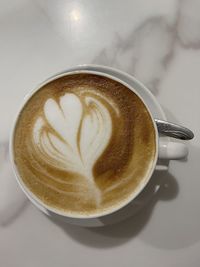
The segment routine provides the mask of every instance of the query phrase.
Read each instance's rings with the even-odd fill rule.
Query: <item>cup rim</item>
[[[157,162],[158,156],[158,133],[156,124],[152,114],[144,100],[132,86],[118,78],[113,75],[107,74],[102,72],[98,70],[98,65],[90,65],[90,67],[94,67],[94,70],[89,70],[81,69],[82,66],[84,67],[88,65],[85,65],[80,65],[76,67],[79,69],[70,70],[66,70],[61,73],[56,74],[38,84],[35,88],[25,95],[21,105],[20,105],[12,126],[10,135],[9,150],[11,164],[17,181],[22,190],[31,202],[35,205],[42,211],[46,213],[51,212],[55,214],[63,216],[67,218],[80,219],[92,219],[102,217],[116,212],[121,209],[127,205],[137,197],[146,186],[151,178],[155,168]],[[14,146],[13,144],[15,131],[19,116],[26,104],[36,92],[40,90],[43,86],[59,78],[70,75],[79,74],[81,73],[90,74],[102,76],[118,82],[125,86],[130,90],[137,95],[142,102],[146,108],[150,117],[154,127],[155,139],[155,145],[156,143],[154,160],[152,164],[148,173],[147,177],[143,178],[139,185],[125,201],[121,201],[119,205],[114,205],[113,207],[102,212],[91,214],[87,214],[69,213],[65,211],[60,210],[47,205],[34,194],[28,188],[23,181],[15,163],[14,156]],[[133,77],[136,83],[138,83],[141,87],[141,82]],[[147,90],[145,86],[143,87]],[[106,66],[103,67],[107,68]]]

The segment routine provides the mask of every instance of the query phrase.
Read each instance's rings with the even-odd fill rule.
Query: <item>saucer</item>
[[[54,219],[63,220],[69,223],[81,226],[88,227],[97,227],[117,223],[128,218],[133,216],[147,204],[156,195],[160,188],[162,184],[162,180],[158,179],[157,171],[162,170],[167,170],[168,168],[169,161],[163,161],[159,160],[155,171],[150,181],[142,192],[131,202],[125,207],[111,214],[97,218],[84,219],[66,218],[46,210],[43,210],[46,214]],[[145,102],[152,114],[154,118],[166,120],[166,117],[164,112],[154,96],[143,84],[138,81],[132,76],[123,72],[110,67],[105,66],[91,65],[79,65],[81,66],[71,68],[66,71],[63,71],[57,74],[65,73],[77,70],[96,71],[101,72],[102,74],[106,73],[123,81],[135,89],[136,92],[143,98]],[[158,138],[163,141],[167,141],[170,139],[167,137],[161,136]]]

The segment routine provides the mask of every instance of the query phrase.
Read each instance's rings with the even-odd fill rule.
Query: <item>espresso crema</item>
[[[92,74],[73,74],[62,77],[50,82],[37,91],[28,101],[19,115],[14,134],[14,158],[17,169],[25,186],[41,201],[48,207],[73,215],[97,214],[106,212],[127,201],[135,191],[141,182],[145,181],[150,173],[155,160],[156,148],[156,139],[154,125],[147,109],[138,96],[128,88],[120,83],[109,78]]]

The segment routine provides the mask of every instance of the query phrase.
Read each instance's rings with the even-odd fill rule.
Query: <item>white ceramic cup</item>
[[[157,167],[157,162],[159,158],[164,159],[181,159],[187,156],[188,152],[188,148],[184,143],[176,142],[172,142],[168,139],[166,142],[161,142],[159,136],[156,124],[152,115],[149,109],[144,100],[139,93],[134,90],[130,85],[112,75],[105,73],[100,72],[101,66],[90,66],[90,70],[86,70],[84,65],[82,69],[81,67],[73,68],[73,70],[69,70],[53,76],[37,86],[33,91],[26,96],[24,100],[14,121],[14,122],[10,137],[10,155],[11,161],[15,175],[17,181],[23,191],[33,204],[46,214],[52,217],[64,219],[67,222],[84,226],[99,226],[98,223],[95,225],[99,218],[107,217],[120,210],[127,206],[130,202],[134,200],[138,195],[145,187],[151,178],[154,171]],[[154,161],[149,175],[146,179],[141,181],[137,188],[129,198],[129,199],[124,202],[115,208],[105,212],[93,215],[82,215],[72,216],[48,206],[35,196],[26,186],[20,176],[16,165],[15,165],[13,149],[13,139],[17,120],[20,113],[24,106],[31,97],[35,93],[46,84],[60,77],[79,73],[88,73],[103,76],[119,82],[124,85],[132,91],[142,100],[150,114],[154,128],[156,139],[156,151]],[[141,86],[141,83],[132,77],[133,80]],[[145,90],[147,90],[145,86],[142,85]],[[104,66],[104,69],[108,68]],[[110,70],[110,68],[107,69]]]

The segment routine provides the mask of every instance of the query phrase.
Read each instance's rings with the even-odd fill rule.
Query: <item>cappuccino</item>
[[[81,74],[73,74],[58,78],[48,83],[34,93],[22,109],[17,121],[14,134],[14,159],[19,174],[24,184],[33,194],[36,198],[50,208],[63,212],[67,215],[93,215],[107,212],[127,201],[139,186],[148,176],[154,163],[156,152],[156,138],[154,126],[149,112],[139,97],[127,87],[119,82],[103,76],[83,73]]]

